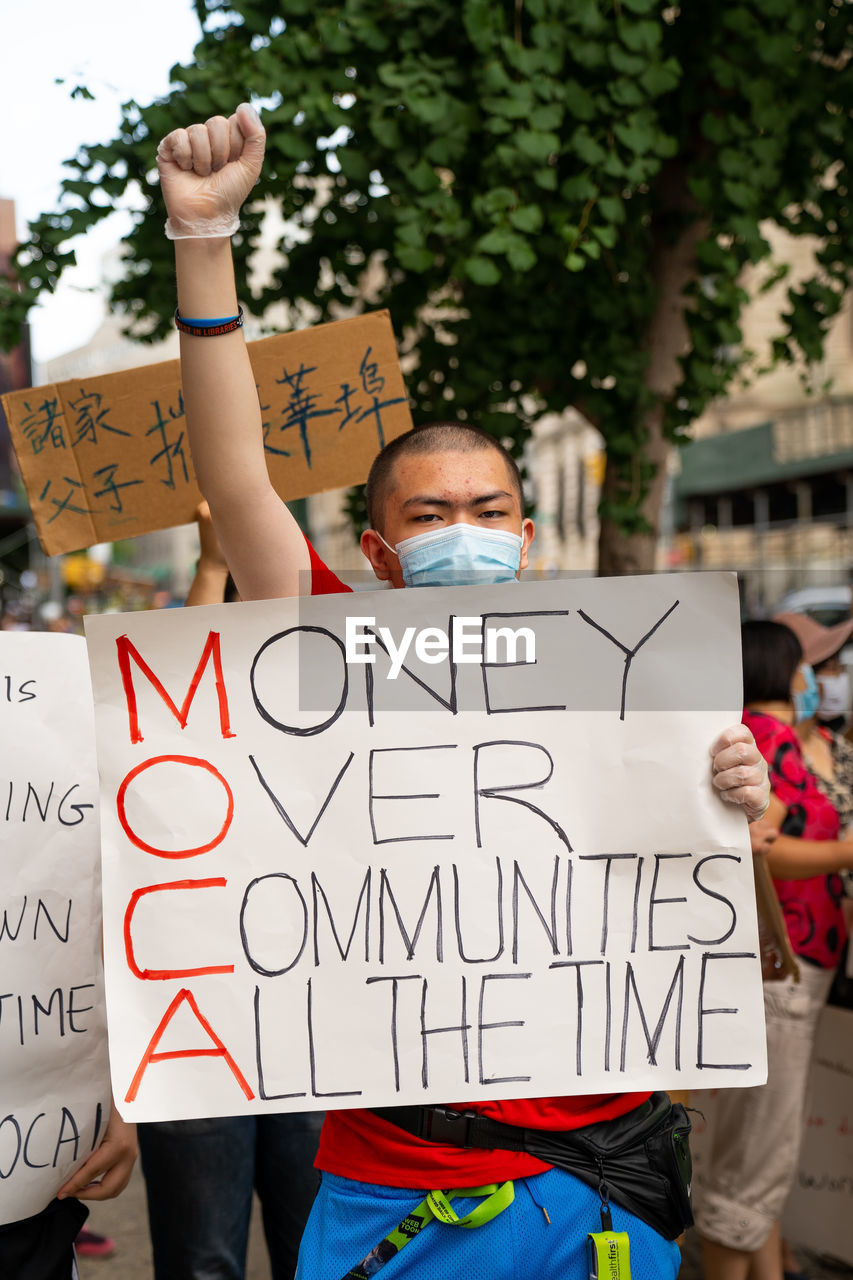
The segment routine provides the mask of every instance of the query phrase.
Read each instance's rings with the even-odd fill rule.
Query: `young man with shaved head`
[[[467,1103],[464,1137],[457,1106],[409,1108],[391,1118],[363,1108],[328,1113],[316,1162],[324,1177],[303,1241],[298,1274],[301,1280],[335,1280],[372,1275],[389,1260],[387,1276],[466,1276],[497,1280],[535,1276],[587,1280],[586,1234],[600,1213],[599,1190],[525,1149],[522,1133],[554,1135],[647,1113],[648,1092]],[[184,401],[196,473],[242,599],[258,599],[347,590],[320,561],[270,484],[264,454],[261,415],[252,371],[236,318],[239,313],[229,238],[238,225],[239,210],[260,176],[265,134],[256,112],[244,103],[230,119],[219,117],[175,131],[162,142],[157,156],[168,215],[167,232],[175,241]],[[453,582],[510,580],[526,566],[534,525],[524,518],[519,474],[510,456],[491,438],[462,424],[432,424],[392,441],[374,462],[368,486],[370,524],[360,543],[378,578],[396,588]],[[766,768],[748,732],[741,724],[724,733],[712,749],[715,784],[724,800],[741,805],[750,821],[762,816],[768,802]],[[679,1254],[672,1240],[615,1203],[613,1229],[629,1232],[633,1280],[664,1280],[677,1274]],[[437,1220],[400,1253],[425,1202]],[[476,1205],[466,1230],[448,1230],[453,1216],[465,1216]],[[444,1210],[452,1189],[456,1214]]]

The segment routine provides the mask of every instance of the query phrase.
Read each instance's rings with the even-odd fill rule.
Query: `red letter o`
[[[130,771],[120,785],[116,799],[118,818],[127,836],[136,847],[155,856],[172,859],[182,859],[206,853],[221,843],[229,829],[233,818],[234,806],[233,793],[224,776],[208,761],[195,757],[172,755],[161,755],[145,761]],[[127,789],[137,776],[153,766],[165,762],[183,764],[202,768],[214,776],[224,787],[227,797],[227,809],[224,821],[219,831],[211,841],[197,847],[176,851],[160,849],[142,840],[132,829],[126,815],[125,800]]]

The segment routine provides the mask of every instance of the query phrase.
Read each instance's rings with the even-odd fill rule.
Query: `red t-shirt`
[[[839,839],[840,821],[837,811],[803,761],[799,740],[791,727],[764,713],[744,711],[743,719],[753,733],[758,747],[768,764],[772,791],[788,810],[781,828],[782,834],[813,841]],[[782,909],[794,953],[821,967],[831,969],[837,965],[846,939],[846,927],[842,908],[843,884],[837,873],[798,879],[774,879],[774,884]]]
[[[459,1147],[420,1140],[366,1109],[347,1109],[327,1112],[315,1165],[319,1169],[358,1181],[423,1190],[479,1185],[529,1176],[547,1170],[552,1166],[525,1153]],[[454,1109],[474,1112],[517,1127],[562,1131],[621,1116],[645,1102],[651,1092],[500,1100],[447,1104]],[[308,541],[312,578],[312,595],[333,594],[351,591],[324,563]]]

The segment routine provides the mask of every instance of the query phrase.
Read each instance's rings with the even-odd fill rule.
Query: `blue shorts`
[[[594,1190],[563,1170],[552,1169],[544,1173],[515,1181],[515,1199],[507,1209],[481,1227],[466,1229],[432,1221],[379,1271],[382,1280],[418,1277],[455,1280],[588,1280],[586,1234],[601,1230],[599,1197]],[[340,1280],[424,1198],[425,1192],[363,1183],[324,1173],[300,1248],[296,1280]],[[635,1216],[613,1204],[613,1229],[629,1233],[632,1280],[675,1280],[680,1266],[680,1250]],[[453,1206],[460,1217],[480,1201],[458,1198]]]

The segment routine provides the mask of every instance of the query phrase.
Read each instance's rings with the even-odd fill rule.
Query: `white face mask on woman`
[[[818,717],[827,720],[848,714],[850,699],[850,679],[847,671],[832,675],[822,675],[817,678],[820,690],[820,699],[818,709]]]

